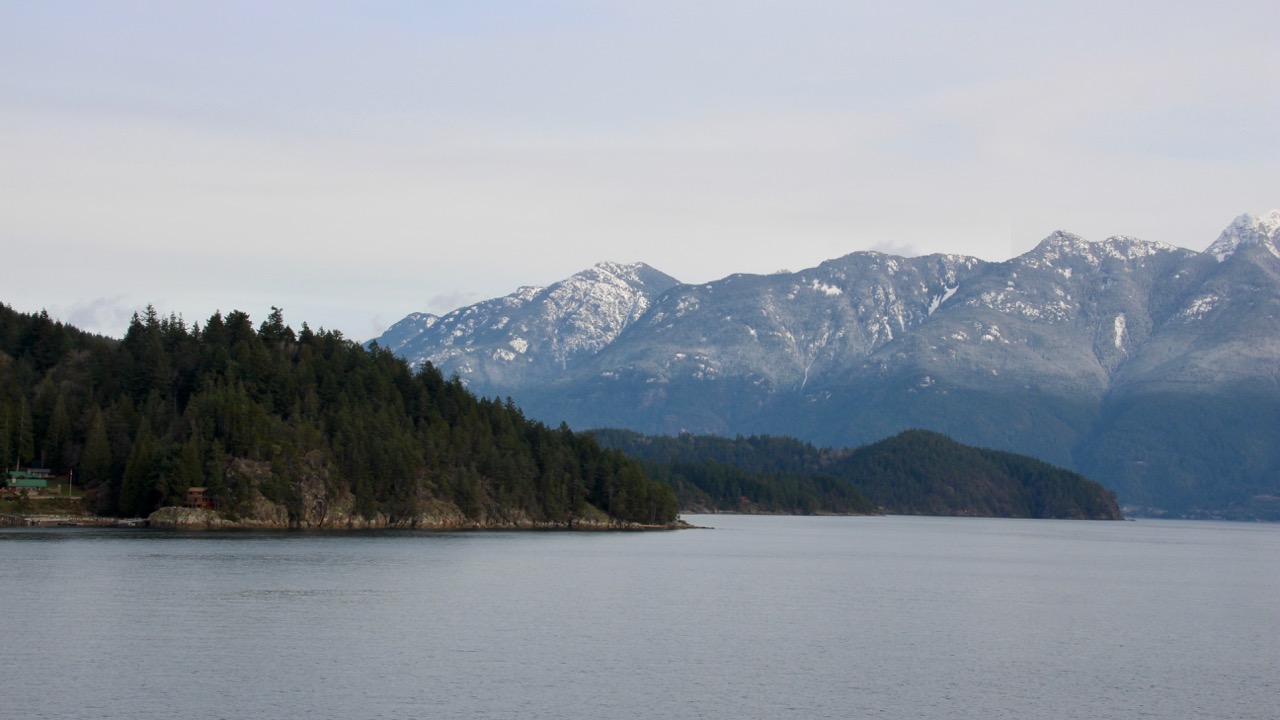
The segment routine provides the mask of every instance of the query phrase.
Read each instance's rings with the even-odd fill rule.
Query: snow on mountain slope
[[[1280,253],[1277,249],[1277,237],[1280,233],[1280,210],[1263,217],[1241,216],[1203,253],[1184,264],[1168,285],[1153,295],[1152,304],[1161,307],[1160,323],[1140,354],[1117,380],[1124,391],[1132,393],[1135,389],[1177,391],[1190,387],[1208,387],[1263,381],[1280,384]]]
[[[677,284],[677,280],[642,263],[622,264],[603,262],[548,287],[524,287],[510,295],[458,309],[439,317],[428,314],[413,314],[389,328],[376,342],[417,365],[428,361],[448,374],[457,374],[483,394],[508,390],[561,372],[580,356],[594,354],[615,340],[620,332],[646,312],[656,296]]]
[[[862,378],[900,376],[980,387],[996,382],[1016,387],[1100,396],[1121,383],[1171,371],[1175,355],[1191,353],[1193,326],[1222,316],[1243,261],[1227,262],[1235,256],[1248,256],[1252,272],[1265,274],[1266,258],[1277,259],[1280,210],[1260,218],[1246,214],[1236,219],[1204,254],[1122,235],[1095,242],[1057,231],[1027,253],[999,264],[962,256],[898,257],[871,252],[857,252],[800,272],[764,276],[736,275],[702,285],[684,285],[645,265],[600,264],[546,288],[530,287],[438,317],[415,313],[395,325],[376,341],[415,363],[430,362],[462,378],[481,394],[505,393],[552,381],[566,385],[627,376],[652,386],[675,379],[740,378],[764,392],[817,392]],[[1263,340],[1242,354],[1256,365],[1272,351]],[[1220,358],[1224,376],[1237,375],[1230,358]],[[1193,373],[1199,383],[1212,375],[1201,368]],[[1201,343],[1196,353],[1213,356]]]
[[[1182,264],[1198,254],[1170,246],[1121,236],[1094,243],[1060,231],[1048,237],[1030,252],[1006,262],[990,265],[956,291],[954,299],[934,313],[911,340],[885,347],[875,354],[879,375],[918,374],[935,382],[944,378],[968,386],[984,386],[996,382],[1015,387],[1100,395],[1106,391],[1114,374],[1142,346],[1159,320],[1148,300],[1156,289],[1168,285]]]
[[[1240,215],[1233,222],[1206,251],[1220,262],[1233,254],[1242,246],[1259,246],[1276,257],[1280,257],[1280,242],[1280,209],[1276,209],[1261,217],[1245,214]]]
[[[684,375],[697,378],[739,376],[768,391],[804,390],[811,381],[859,362],[874,350],[927,320],[983,262],[973,258],[939,255],[909,259],[862,251],[827,262],[809,270],[763,276],[737,275],[707,284],[674,288],[617,342],[584,364],[579,373],[608,377],[639,373],[649,382],[659,383]]]

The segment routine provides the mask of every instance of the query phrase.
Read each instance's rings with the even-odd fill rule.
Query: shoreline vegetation
[[[387,350],[363,347],[334,331],[289,328],[277,307],[256,329],[245,312],[215,313],[201,327],[176,316],[162,317],[152,308],[134,316],[123,340],[93,336],[39,314],[22,314],[0,304],[0,459],[49,469],[54,477],[73,472],[88,511],[103,516],[145,518],[163,507],[188,505],[197,490],[200,504],[230,521],[288,527],[358,526],[413,526],[432,516],[455,526],[571,526],[579,522],[659,527],[677,521],[678,509],[673,490],[647,477],[638,464],[618,451],[602,450],[589,435],[527,419],[511,400],[476,398],[457,378],[447,379],[431,365],[414,371]]]

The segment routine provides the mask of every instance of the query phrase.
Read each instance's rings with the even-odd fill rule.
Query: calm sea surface
[[[920,518],[694,517],[688,519],[717,529],[661,533],[177,533],[129,530],[0,529],[0,717],[7,718],[1094,718],[1275,718],[1280,716],[1280,526],[1199,522],[1080,522]]]

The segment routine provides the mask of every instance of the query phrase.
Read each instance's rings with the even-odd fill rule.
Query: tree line
[[[246,312],[216,313],[201,326],[149,308],[134,317],[120,341],[90,334],[51,319],[46,312],[24,315],[0,303],[0,456],[6,465],[31,465],[74,474],[96,512],[107,515],[144,516],[164,505],[182,504],[189,487],[203,487],[225,515],[249,514],[258,495],[289,510],[290,519],[303,517],[318,483],[324,500],[350,499],[357,514],[409,525],[426,507],[444,503],[479,521],[521,517],[536,522],[569,524],[595,509],[619,521],[661,525],[675,520],[678,509],[672,488],[650,479],[637,462],[562,424],[554,429],[526,417],[510,400],[476,398],[456,378],[448,379],[428,364],[415,372],[386,349],[366,348],[335,331],[290,328],[278,307],[256,328]]]

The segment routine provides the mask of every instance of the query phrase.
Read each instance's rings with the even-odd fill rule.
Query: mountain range
[[[698,285],[685,284],[647,265],[602,263],[548,287],[529,287],[440,316],[413,313],[374,341],[415,364],[430,363],[485,396],[511,396],[530,416],[580,429],[615,426],[648,433],[775,434],[835,447],[859,446],[913,427],[941,432],[969,444],[1028,454],[1085,474],[1111,488],[1132,511],[1176,515],[1280,518],[1280,211],[1237,217],[1203,253],[1122,235],[1095,242],[1057,231],[1026,253],[1000,263],[955,254],[906,258],[874,252],[856,252],[795,273],[736,275]]]

